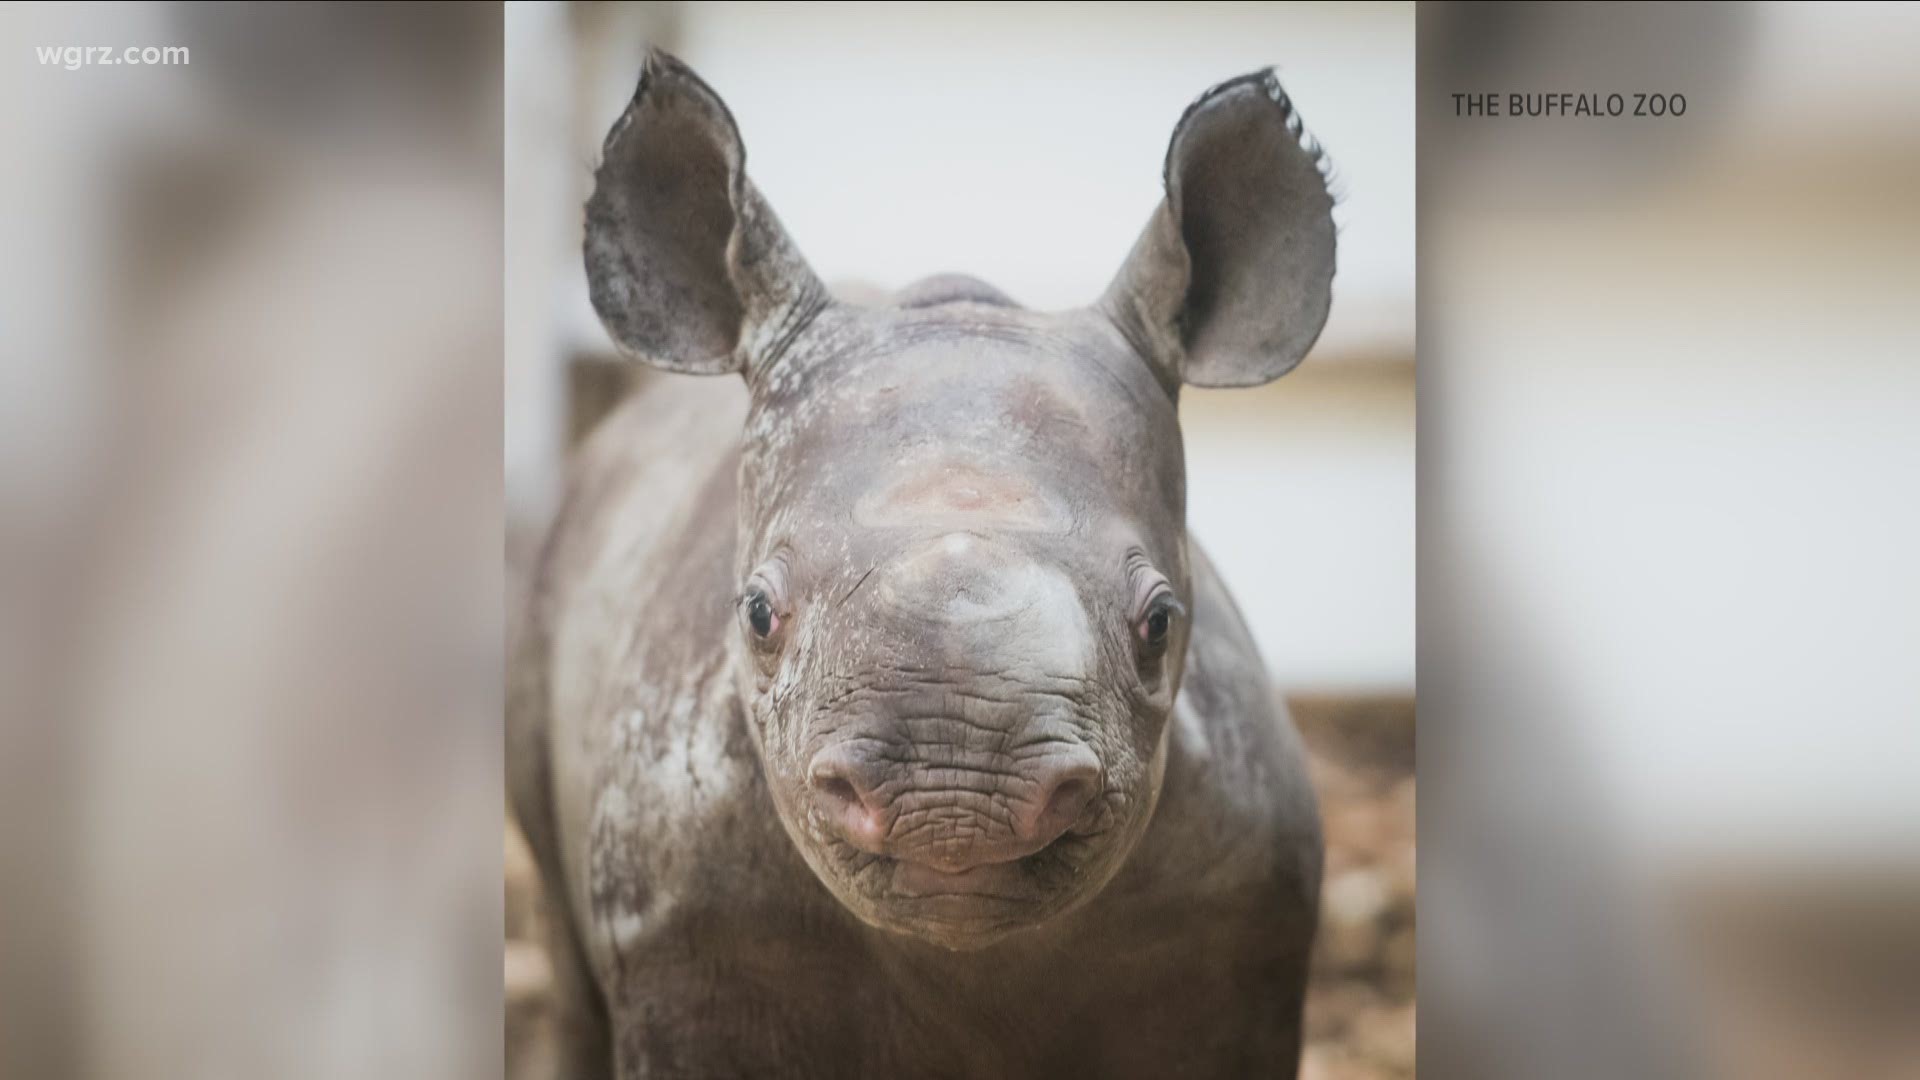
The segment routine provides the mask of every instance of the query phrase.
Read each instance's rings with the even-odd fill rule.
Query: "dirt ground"
[[[1411,700],[1297,698],[1289,701],[1309,747],[1328,846],[1321,923],[1307,1011],[1308,1040],[1300,1080],[1397,1080],[1414,1076],[1415,1014],[1415,853],[1414,706]],[[506,945],[505,957],[506,1013],[505,1045],[508,1080],[551,1080],[544,1069],[549,971],[541,939],[541,899],[532,860],[515,826],[509,821],[505,839]]]
[[[1327,845],[1320,926],[1307,1008],[1307,1040],[1300,1080],[1398,1080],[1415,1076],[1415,849],[1414,704],[1412,700],[1295,699],[1290,703],[1309,748]]]

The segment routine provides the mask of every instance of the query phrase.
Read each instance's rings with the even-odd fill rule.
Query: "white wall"
[[[1314,133],[1332,154],[1342,195],[1338,302],[1322,342],[1322,357],[1411,351],[1413,327],[1413,5],[989,5],[715,4],[686,7],[668,44],[722,94],[742,128],[753,176],[815,267],[827,281],[863,280],[889,289],[941,270],[971,273],[992,281],[1029,307],[1056,308],[1086,303],[1105,286],[1159,197],[1160,169],[1171,128],[1192,97],[1225,78],[1274,64]],[[633,91],[639,41],[588,42],[630,62],[612,64],[588,91],[585,160]],[[589,311],[573,309],[594,330]]]

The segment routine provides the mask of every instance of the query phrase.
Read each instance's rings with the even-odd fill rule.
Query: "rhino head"
[[[836,898],[867,924],[956,948],[977,948],[1083,903],[1111,879],[1144,834],[1158,801],[1191,622],[1179,387],[1264,384],[1296,366],[1318,335],[1328,310],[1336,240],[1322,158],[1271,71],[1231,80],[1205,93],[1180,119],[1164,161],[1165,196],[1105,294],[1079,310],[1035,313],[973,278],[937,276],[872,307],[836,302],[813,273],[747,174],[741,137],[724,102],[683,64],[657,51],[648,57],[636,96],[608,134],[587,215],[585,254],[594,307],[624,353],[667,371],[743,378],[751,397],[740,466],[737,536],[712,538],[735,547],[738,616],[726,643],[775,813],[805,861]]]

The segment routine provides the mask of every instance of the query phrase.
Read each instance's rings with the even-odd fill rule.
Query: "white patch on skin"
[[[1172,712],[1169,738],[1177,741],[1182,756],[1189,760],[1204,763],[1210,761],[1213,756],[1212,746],[1206,735],[1204,719],[1195,711],[1190,702],[1190,696],[1184,694],[1176,699]]]
[[[646,764],[643,770],[651,789],[679,800],[711,800],[723,797],[731,791],[734,783],[733,770],[726,756],[726,730],[723,724],[703,721],[712,717],[695,718],[702,701],[697,692],[687,691],[672,700],[663,730],[684,735],[667,740],[661,754]]]
[[[605,820],[624,821],[630,816],[630,804],[624,788],[617,784],[609,784],[602,787],[593,809],[593,818],[597,821]]]
[[[638,913],[623,911],[609,913],[606,923],[611,945],[617,953],[624,954],[642,942],[645,923],[645,919]]]
[[[609,782],[600,786],[593,800],[589,816],[589,835],[599,836],[608,831],[625,832],[634,828],[632,803],[624,786],[617,782]],[[610,866],[603,853],[596,851],[581,870],[586,876],[585,887],[576,893],[581,902],[602,893],[608,875],[617,875],[618,870]]]

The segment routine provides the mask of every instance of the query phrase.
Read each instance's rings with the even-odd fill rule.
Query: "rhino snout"
[[[1040,852],[1087,817],[1100,791],[1102,771],[1093,751],[1079,745],[1020,764],[1005,772],[938,766],[903,766],[843,745],[823,750],[811,761],[808,790],[820,817],[831,831],[859,850],[956,873],[984,865],[1011,862]]]

